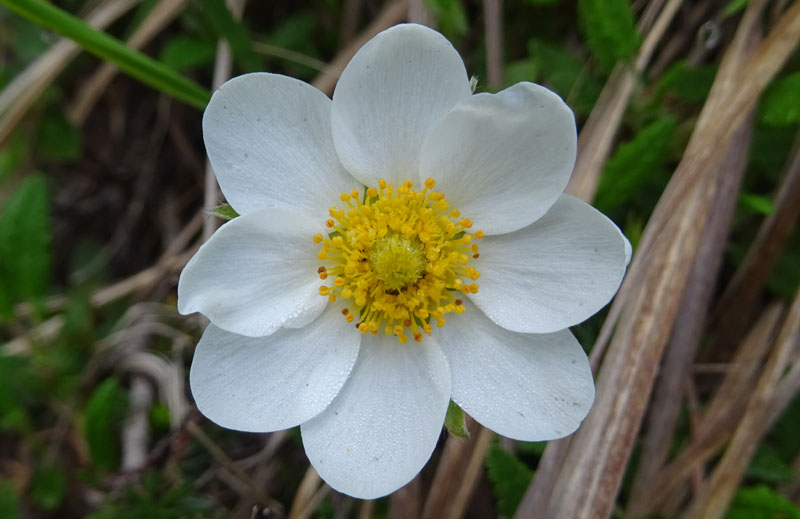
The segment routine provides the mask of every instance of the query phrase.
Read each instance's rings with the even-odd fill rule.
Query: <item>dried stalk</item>
[[[642,45],[634,61],[633,67],[626,64],[618,64],[612,73],[579,136],[577,160],[567,188],[567,192],[589,202],[593,199],[602,169],[609,157],[625,111],[638,80],[638,76],[643,72],[650,60],[654,50],[663,37],[671,21],[683,0],[669,0],[648,32]],[[640,26],[640,32],[648,29]]]
[[[448,512],[444,517],[451,519],[461,519],[464,515],[482,471],[487,452],[494,437],[494,433],[490,430],[483,427],[479,426],[469,459],[461,480],[458,490],[450,504]]]
[[[430,485],[430,490],[423,507],[422,517],[426,519],[439,519],[445,516],[449,508],[452,497],[458,492],[461,476],[466,469],[470,453],[474,447],[474,441],[449,435],[445,443],[433,480]],[[471,417],[465,414],[467,429],[474,432],[477,424]]]
[[[211,438],[207,436],[197,424],[192,421],[187,421],[185,425],[186,429],[192,437],[210,453],[217,463],[244,486],[248,489],[249,493],[263,506],[275,510],[278,514],[282,514],[283,506],[280,502],[269,496],[260,488],[254,486],[251,481],[248,475],[234,462],[224,452]]]
[[[80,52],[81,48],[71,40],[63,38],[42,56],[38,58],[21,73],[12,80],[0,94],[0,146],[2,146],[20,121],[58,75]],[[141,0],[114,0],[103,3],[86,18],[86,23],[95,29],[103,30],[135,6]]]
[[[747,322],[747,318],[752,312],[770,272],[777,262],[784,247],[800,214],[800,134],[775,198],[775,210],[766,218],[759,231],[744,260],[717,304],[716,347],[724,352],[741,332],[742,324]]]
[[[313,497],[322,485],[322,481],[313,466],[309,466],[305,473],[297,490],[289,512],[289,519],[298,519],[300,513],[306,509],[310,504]]]
[[[721,518],[740,483],[744,473],[756,448],[771,422],[771,415],[779,414],[782,410],[774,405],[777,387],[790,363],[791,356],[800,344],[800,292],[798,292],[754,392],[748,403],[744,416],[738,426],[724,456],[715,469],[706,487],[698,494],[686,513],[687,517],[701,517],[709,519]],[[789,391],[785,391],[781,400],[787,404],[798,388],[789,386]]]
[[[86,118],[93,108],[97,101],[107,89],[110,83],[120,70],[110,62],[104,62],[96,72],[83,84],[76,99],[68,111],[68,117],[77,126],[81,126]],[[126,42],[129,47],[136,50],[140,49],[165,28],[182,10],[188,0],[161,0],[150,12],[142,23]]]
[[[775,336],[784,308],[782,304],[773,304],[762,313],[756,324],[741,343],[722,383],[712,399],[692,441],[675,459],[662,469],[650,485],[650,499],[646,507],[642,508],[641,516],[650,512],[668,515],[674,515],[685,495],[685,484],[690,476],[699,469],[724,445],[743,412],[741,402],[746,400],[755,382]]]
[[[233,63],[233,58],[231,50],[227,42],[219,39],[218,43],[212,82],[212,90],[216,90],[230,77]],[[208,213],[217,205],[220,198],[220,191],[215,174],[211,166],[210,161],[206,160],[205,166],[204,189],[204,200],[203,207],[204,213]],[[204,220],[202,238],[205,243],[220,225],[218,218],[208,217]],[[227,0],[226,4],[235,20],[239,20],[243,13],[246,0]]]
[[[648,413],[649,418],[644,439],[640,465],[633,486],[627,512],[630,517],[644,517],[649,506],[652,480],[667,459],[682,403],[681,394],[688,381],[691,366],[701,341],[708,311],[714,291],[716,279],[721,266],[731,221],[735,210],[737,197],[746,166],[753,119],[752,114],[748,121],[731,142],[723,168],[727,173],[721,176],[718,193],[713,200],[709,220],[704,232],[677,318],[679,326],[674,329]]]
[[[686,153],[673,178],[645,232],[643,240],[646,253],[635,260],[625,284],[635,283],[636,291],[631,291],[626,310],[598,379],[598,397],[588,418],[574,438],[548,508],[551,517],[609,517],[619,485],[652,387],[652,383],[687,282],[691,263],[697,252],[720,175],[719,157],[766,85],[787,58],[800,36],[800,4],[794,4],[752,58],[744,61],[752,25],[743,23],[725,57],[721,70]],[[744,17],[749,21],[757,17],[764,2],[753,2]],[[744,62],[743,68],[730,66]]]
[[[503,87],[503,59],[502,55],[503,45],[502,9],[503,5],[503,0],[483,0],[483,8],[485,29],[487,72],[487,81],[489,90],[496,91]]]

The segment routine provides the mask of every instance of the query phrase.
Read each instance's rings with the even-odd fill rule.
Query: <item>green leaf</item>
[[[211,64],[214,60],[216,55],[216,45],[212,42],[187,36],[180,35],[171,39],[166,45],[161,53],[160,58],[165,64],[177,70],[181,71],[198,68]]]
[[[211,95],[208,90],[188,79],[179,75],[172,69],[128,47],[123,43],[105,33],[95,30],[79,19],[44,0],[0,0],[0,2],[20,15],[75,41],[86,50],[114,64],[133,77],[154,88],[199,109],[205,108]]]
[[[99,385],[91,396],[86,406],[85,425],[85,433],[91,457],[95,465],[100,469],[111,470],[117,468],[119,455],[119,438],[118,429],[126,411],[128,401],[126,392],[119,385],[115,378],[109,378]]]
[[[204,16],[219,37],[224,38],[228,43],[237,62],[248,72],[261,70],[261,61],[251,48],[251,39],[242,24],[234,19],[224,0],[201,0]]]
[[[800,72],[796,72],[783,78],[777,80],[766,90],[761,101],[760,112],[761,118],[764,123],[775,126],[786,126],[800,123],[800,78]]]
[[[755,479],[765,483],[776,484],[793,482],[795,475],[791,465],[785,461],[777,451],[768,445],[761,445],[756,452],[747,469],[746,474],[748,478]]]
[[[34,475],[31,490],[31,496],[38,506],[45,510],[54,510],[60,506],[66,493],[67,483],[67,477],[63,469],[56,465],[49,465],[38,467]]]
[[[0,517],[7,519],[21,519],[21,506],[19,497],[14,486],[11,481],[5,480],[0,480]]]
[[[785,497],[763,486],[749,488],[743,488],[738,491],[733,500],[730,507],[725,516],[726,519],[800,519],[800,509]]]
[[[730,0],[729,2],[722,11],[723,18],[729,17],[738,12],[744,10],[747,6],[750,0]]]
[[[465,415],[463,411],[456,403],[451,400],[449,404],[445,420],[445,426],[450,434],[462,438],[469,438],[470,436],[469,432],[466,426]]]
[[[503,517],[512,517],[520,503],[533,477],[533,471],[511,453],[502,448],[498,443],[494,443],[487,452],[486,459],[487,473],[498,503],[499,515]]]
[[[539,70],[536,64],[533,60],[526,59],[510,63],[505,67],[504,76],[504,80],[506,85],[510,86],[519,82],[528,81],[530,82],[535,81],[539,74]]]
[[[62,113],[47,116],[43,121],[38,131],[36,150],[45,157],[55,161],[64,162],[73,161],[80,156],[82,147],[82,134]]]
[[[228,204],[223,204],[218,206],[217,206],[208,211],[208,214],[225,220],[232,220],[240,215]]]
[[[426,0],[425,4],[438,22],[440,31],[450,40],[455,40],[464,35],[469,28],[469,24],[466,11],[461,0]]]
[[[630,141],[619,146],[616,152],[606,165],[599,183],[594,205],[603,212],[608,213],[621,206],[657,171],[668,149],[677,125],[676,117],[666,116],[651,123],[643,129]]]
[[[22,182],[7,202],[0,215],[0,282],[11,303],[41,295],[48,289],[51,261],[51,236],[50,207],[46,179],[40,174],[33,174]]]
[[[568,102],[578,115],[586,115],[592,110],[602,89],[602,84],[593,76],[589,72],[582,61],[572,54],[559,47],[537,39],[533,39],[528,42],[528,51],[533,66],[538,73],[537,82],[541,82],[552,89]]]
[[[681,61],[671,66],[662,76],[654,92],[654,98],[659,101],[665,92],[671,92],[679,101],[689,104],[699,104],[704,102],[707,97],[718,69],[715,65],[705,65],[690,68],[685,62]]]
[[[18,170],[22,162],[25,152],[25,141],[21,131],[14,131],[9,137],[4,145],[0,149],[0,184],[7,177]]]
[[[741,193],[738,200],[740,205],[754,212],[765,215],[773,214],[775,208],[772,200],[763,196],[750,193]]]
[[[562,0],[524,0],[527,2],[526,3],[537,6],[550,6],[560,4]]]
[[[0,354],[0,401],[0,430],[23,432],[29,428],[30,417],[27,407],[40,400],[42,392],[38,381],[32,372],[29,359],[11,355]]]
[[[600,66],[609,71],[616,62],[631,59],[637,50],[640,40],[635,28],[633,13],[630,4],[627,0],[579,0],[578,4],[579,26],[583,33],[590,51]]]

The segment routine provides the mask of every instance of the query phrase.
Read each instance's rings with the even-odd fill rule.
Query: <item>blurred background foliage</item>
[[[77,108],[102,62],[86,52],[55,65],[55,75],[31,101],[8,98],[13,81],[59,42],[60,37],[4,7],[0,8],[0,344],[0,519],[59,517],[122,518],[278,517],[288,514],[308,467],[296,431],[283,435],[248,435],[226,431],[204,421],[191,406],[184,379],[194,344],[204,324],[200,318],[179,318],[175,310],[175,281],[202,223],[204,154],[200,128],[201,112],[121,74],[90,99],[90,109],[81,113]],[[653,65],[640,78],[598,185],[594,205],[614,219],[635,245],[680,158],[715,77],[721,53],[748,2],[739,0],[684,2],[666,41],[657,51]],[[468,71],[478,77],[478,91],[493,91],[522,80],[544,84],[560,94],[575,111],[579,127],[585,122],[617,63],[633,60],[642,41],[635,27],[646,2],[621,0],[506,0],[502,7],[502,76],[500,84],[488,84],[484,5],[476,0],[425,0],[423,12],[462,52]],[[210,88],[220,40],[232,49],[234,74],[264,70],[312,81],[389,4],[378,0],[301,0],[294,2],[249,2],[239,22],[222,0],[184,1],[145,44],[142,51],[175,72]],[[737,270],[764,219],[774,211],[774,192],[797,140],[800,117],[800,56],[796,53],[764,93],[757,109],[747,166],[720,275],[727,280]],[[799,518],[800,401],[795,400],[759,447],[726,518]],[[489,448],[468,517],[512,517],[535,473],[545,445],[495,440]],[[800,241],[794,232],[769,277],[763,302],[793,297],[800,283]],[[135,34],[165,2],[136,0],[106,30],[121,41]],[[356,501],[329,491],[307,513],[314,517],[352,517],[360,512]],[[57,6],[81,18],[113,1],[58,0]],[[604,316],[600,315],[574,330],[584,345],[592,345]],[[684,412],[674,441],[677,449],[691,435],[690,413]],[[621,518],[635,471],[635,453],[618,502]],[[382,518],[391,512],[389,499],[372,504],[369,513]],[[701,391],[716,374],[698,371],[697,384]],[[8,115],[23,102],[29,104],[21,117]],[[437,454],[422,475],[429,482]]]

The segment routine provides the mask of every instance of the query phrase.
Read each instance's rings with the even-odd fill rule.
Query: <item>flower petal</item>
[[[358,51],[342,73],[333,96],[332,124],[333,138],[337,152],[346,169],[365,184],[375,186],[381,177],[394,184],[417,179],[419,154],[423,141],[435,123],[459,101],[470,96],[471,92],[463,62],[454,48],[441,34],[420,25],[406,24],[393,27],[377,35]]]
[[[588,360],[582,348],[568,329],[549,334],[521,334],[504,329],[485,317],[480,310],[467,301],[467,311],[453,318],[442,328],[436,331],[435,338],[447,356],[452,376],[452,399],[481,424],[506,437],[526,441],[543,441],[562,437],[573,432],[587,414],[594,399],[594,385]]]
[[[327,217],[327,208],[339,199],[340,194],[359,187],[358,183],[342,168],[332,142],[330,126],[331,101],[323,93],[306,83],[284,76],[266,73],[253,73],[237,77],[225,83],[214,94],[203,116],[203,134],[209,158],[222,190],[230,204],[242,215],[264,207],[280,207],[291,208],[323,219]]]
[[[562,195],[544,216],[529,226],[512,233],[486,237],[480,242],[480,257],[474,265],[481,272],[479,293],[469,296],[483,312],[497,324],[509,330],[526,333],[548,333],[561,330],[583,321],[598,311],[615,295],[624,274],[626,263],[625,244],[616,225],[591,206],[569,195]]]
[[[398,344],[397,338],[380,335],[365,337],[355,366],[348,381],[339,394],[323,413],[301,426],[304,447],[310,461],[322,478],[334,489],[357,498],[372,499],[391,493],[411,480],[427,462],[439,438],[450,396],[450,374],[446,359],[438,345],[426,339],[421,343]]]
[[[313,235],[323,230],[322,225],[300,214],[280,208],[267,208],[237,218],[225,224],[200,248],[181,273],[178,289],[178,309],[183,314],[201,312],[219,327],[231,332],[252,337],[269,335],[287,322],[300,322],[310,314],[318,315],[328,300],[318,294],[320,283],[317,273],[319,261],[316,257],[318,246],[313,243]]]
[[[196,349],[190,372],[190,386],[199,410],[215,423],[230,429],[255,432],[268,432],[296,426],[321,413],[334,398],[347,379],[358,355],[361,336],[341,316],[336,305],[328,305],[326,312],[304,329],[281,329],[266,337],[251,338],[227,332],[211,324],[206,330]]]
[[[496,94],[477,94],[458,104],[437,123],[422,147],[420,162],[422,178],[433,177],[437,182],[437,189],[446,195],[450,202],[487,234],[500,234],[515,231],[530,224],[545,214],[563,191],[569,179],[576,158],[577,138],[574,114],[558,95],[541,86],[530,83],[519,83]]]

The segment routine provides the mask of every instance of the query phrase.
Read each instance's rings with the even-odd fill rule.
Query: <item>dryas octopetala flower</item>
[[[197,347],[190,373],[191,388],[199,410],[217,424],[236,430],[268,432],[300,425],[305,452],[321,477],[335,489],[359,498],[373,498],[392,492],[412,479],[427,462],[439,438],[450,398],[483,425],[509,438],[544,441],[573,433],[588,412],[595,393],[587,358],[568,328],[586,319],[607,303],[618,288],[626,267],[626,240],[612,222],[584,202],[563,194],[577,152],[574,114],[555,93],[532,83],[520,83],[496,94],[472,94],[464,64],[450,43],[436,32],[418,25],[400,25],[381,33],[359,50],[342,74],[332,100],[310,85],[288,77],[257,72],[232,79],[216,91],[203,117],[203,131],[209,157],[228,202],[241,216],[222,226],[188,263],[179,280],[178,303],[181,313],[201,312],[212,321]]]

